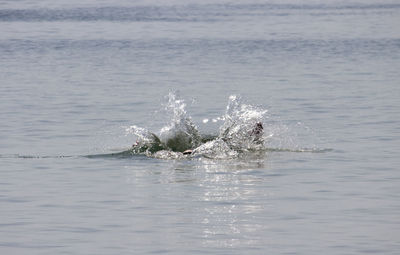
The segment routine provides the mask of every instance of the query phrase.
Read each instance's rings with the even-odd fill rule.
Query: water
[[[400,182],[398,153],[400,149],[400,72],[400,5],[395,1],[256,1],[121,1],[22,1],[0,1],[0,254],[245,254],[397,254],[400,249]],[[231,113],[226,107],[236,102],[261,115],[247,122],[262,120],[264,126],[263,147],[248,151],[247,143],[234,143],[234,152],[223,146],[206,154],[183,156],[179,153],[149,154],[124,153],[139,139],[132,126],[155,133],[165,140],[177,130],[187,130],[177,120],[188,120],[201,135],[219,137],[228,117],[245,118],[244,112]],[[246,128],[246,121],[229,137],[235,137]],[[231,100],[235,94],[241,101]]]

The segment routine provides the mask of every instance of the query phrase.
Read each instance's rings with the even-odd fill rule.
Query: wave
[[[187,21],[194,22],[199,20],[203,21],[210,21],[210,17],[207,15],[199,13],[191,8],[183,8],[148,6],[138,6],[134,7],[101,7],[83,8],[61,9],[50,9],[46,8],[34,9],[6,9],[0,10],[0,21],[20,21],[51,22],[68,21],[85,22],[100,21],[123,22],[144,22],[153,21],[176,22]]]
[[[362,4],[276,4],[267,3],[269,4],[214,4],[162,6],[115,6],[93,7],[87,7],[64,9],[38,8],[34,9],[0,9],[0,21],[50,22],[69,21],[85,22],[100,21],[123,22],[147,22],[152,21],[175,22],[208,22],[223,21],[238,15],[284,16],[289,15],[294,11],[298,14],[307,11],[337,11],[328,13],[331,15],[344,15],[343,11],[349,10],[348,14],[353,15],[355,11],[400,9],[400,4],[396,3]]]

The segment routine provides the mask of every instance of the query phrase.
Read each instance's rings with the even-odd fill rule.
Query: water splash
[[[188,115],[185,109],[186,107],[184,100],[179,98],[176,94],[171,92],[167,97],[168,101],[165,108],[171,120],[170,124],[162,128],[160,132],[160,138],[163,143],[169,148],[173,151],[183,152],[183,151],[197,147],[201,144],[201,137],[196,126]]]
[[[234,95],[230,96],[225,115],[224,116],[224,122],[220,129],[220,133],[219,137],[228,144],[229,147],[238,151],[244,150],[261,149],[264,144],[264,133],[263,122],[267,110],[250,105],[241,103],[241,98]]]
[[[131,151],[134,155],[135,154],[143,153],[147,155],[150,155],[158,151],[167,149],[167,148],[155,134],[144,128],[139,127],[135,125],[132,126],[128,127],[126,130],[127,134],[132,134],[136,136],[137,138],[136,142],[132,147]]]
[[[167,95],[167,102],[164,107],[170,122],[160,130],[159,135],[157,135],[144,128],[134,125],[126,128],[126,133],[134,135],[137,139],[132,148],[132,153],[143,153],[149,156],[161,158],[178,158],[184,151],[198,147],[202,141],[200,134],[196,126],[192,121],[191,117],[187,114],[185,101],[179,98],[179,96],[172,92]]]
[[[242,103],[241,98],[233,94],[229,99],[225,114],[219,119],[225,121],[220,128],[219,136],[214,139],[205,143],[193,150],[193,156],[199,156],[199,155],[210,158],[236,158],[242,153],[250,151],[258,151],[264,149],[265,135],[263,126],[263,122],[266,117],[267,110]]]
[[[194,157],[218,159],[226,159],[237,158],[250,153],[263,153],[273,151],[291,151],[288,147],[280,146],[271,148],[268,145],[276,143],[277,137],[281,135],[282,129],[268,123],[269,116],[267,116],[268,110],[263,108],[243,103],[240,97],[235,95],[230,96],[226,109],[225,114],[215,119],[224,123],[220,126],[218,135],[206,135],[200,134],[197,127],[193,122],[186,110],[186,102],[174,93],[169,93],[164,108],[167,114],[169,120],[168,124],[161,128],[157,135],[144,128],[139,127],[134,125],[126,129],[127,134],[132,134],[138,139],[130,151],[133,154],[144,154],[151,157],[166,159],[174,159],[190,157]],[[294,152],[302,151],[301,149],[295,148]],[[203,123],[209,122],[206,118]]]
[[[220,136],[201,135],[197,127],[187,113],[185,101],[174,93],[169,93],[167,97],[167,103],[163,106],[169,116],[170,122],[160,130],[159,135],[157,135],[144,128],[135,125],[131,126],[126,129],[127,134],[133,134],[137,138],[136,142],[132,147],[132,153],[140,153],[159,158],[177,158],[182,157],[184,152],[189,150],[188,154],[192,154],[192,156],[203,156],[215,158],[229,158],[236,157],[241,150],[253,149],[262,144],[262,134],[258,136],[251,135],[252,128],[256,123],[260,122],[265,110],[261,111],[249,105],[241,104],[239,98],[235,96],[231,96],[225,115],[221,119],[225,121],[220,130]]]

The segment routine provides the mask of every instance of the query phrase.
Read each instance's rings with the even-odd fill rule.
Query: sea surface
[[[305,0],[263,1],[252,0],[200,1],[128,1],[62,0],[58,1],[0,0],[0,254],[400,254],[400,3],[396,1],[309,1]],[[141,128],[158,135],[176,120],[176,110],[180,110],[201,134],[218,136],[229,115],[229,106],[234,98],[238,108],[263,112],[264,148],[256,152],[211,156],[158,157],[152,154],[124,154],[139,138],[132,128]],[[172,97],[177,105],[169,107]]]

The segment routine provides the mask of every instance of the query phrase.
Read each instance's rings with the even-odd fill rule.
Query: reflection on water
[[[268,192],[268,182],[263,175],[260,175],[260,170],[267,171],[269,163],[263,158],[255,158],[251,160],[223,160],[219,161],[203,158],[190,160],[168,161],[159,161],[164,167],[153,170],[142,170],[137,168],[128,170],[128,181],[133,187],[133,197],[132,202],[139,208],[146,208],[156,214],[174,214],[176,222],[171,222],[171,227],[176,228],[176,224],[187,226],[190,231],[201,237],[201,245],[206,247],[217,248],[254,245],[261,244],[260,231],[266,228],[265,222],[261,221],[264,212],[268,206],[265,202],[272,193]],[[143,189],[147,190],[148,195],[152,196],[153,204],[149,205],[145,197],[138,197],[137,194],[144,194]],[[184,208],[176,208],[171,212],[171,205],[177,204],[177,201],[186,201]]]
[[[264,166],[264,162],[247,162],[254,167],[245,166],[245,163],[241,164],[217,164],[214,162],[210,161],[198,166],[205,172],[204,180],[200,180],[199,185],[203,187],[202,192],[197,199],[204,202],[204,208],[200,209],[199,217],[201,221],[202,237],[204,238],[203,243],[205,246],[218,247],[234,247],[237,245],[245,245],[254,244],[259,241],[254,234],[263,226],[255,221],[251,221],[255,215],[263,210],[262,205],[255,202],[258,191],[255,184],[262,182],[262,179],[252,174],[252,170],[247,169],[260,168]]]

